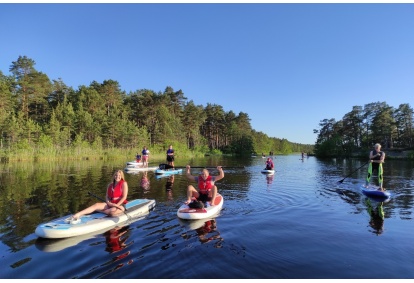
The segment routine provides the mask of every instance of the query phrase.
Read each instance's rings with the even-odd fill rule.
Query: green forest
[[[400,151],[408,151],[408,157],[414,160],[413,145],[414,136],[413,121],[413,110],[409,104],[400,104],[397,109],[389,105],[385,102],[375,102],[360,106],[353,106],[352,111],[346,113],[340,121],[335,121],[335,119],[325,119],[319,122],[320,129],[313,132],[318,134],[315,146],[315,155],[321,157],[336,157],[340,156],[345,157],[355,156],[362,152],[366,157],[368,149],[372,150],[375,143],[381,143],[382,149],[396,152]]]
[[[314,145],[310,145],[294,143],[256,131],[251,127],[249,115],[243,112],[237,114],[230,110],[226,111],[222,106],[212,103],[202,106],[184,96],[184,92],[167,86],[163,92],[146,89],[138,89],[127,94],[116,80],[109,79],[102,82],[92,81],[89,86],[81,85],[76,89],[67,86],[61,78],[51,80],[48,75],[36,69],[34,60],[25,56],[20,57],[9,66],[9,74],[0,73],[0,157],[2,161],[71,158],[113,158],[120,155],[133,156],[145,146],[149,148],[152,154],[164,154],[170,144],[180,153],[190,155],[218,154],[247,155],[264,153],[285,154],[296,152],[312,153]]]

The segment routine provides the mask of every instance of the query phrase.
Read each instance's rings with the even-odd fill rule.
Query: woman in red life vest
[[[125,180],[124,174],[122,170],[117,170],[113,176],[113,181],[108,185],[106,195],[106,202],[95,203],[95,204],[73,215],[71,219],[75,220],[79,219],[81,216],[92,213],[98,211],[106,214],[110,216],[116,216],[120,214],[124,213],[125,209],[124,204],[127,204],[128,186]]]
[[[189,180],[194,181],[198,183],[198,189],[191,185],[188,186],[187,191],[187,199],[186,204],[189,204],[194,196],[198,201],[206,202],[208,201],[212,206],[211,200],[214,200],[217,194],[217,187],[214,182],[221,180],[224,176],[224,172],[221,166],[218,166],[217,169],[219,171],[219,175],[215,176],[210,176],[208,169],[203,169],[201,174],[199,176],[195,176],[191,175],[190,171],[190,167],[188,164],[186,167],[186,175]]]

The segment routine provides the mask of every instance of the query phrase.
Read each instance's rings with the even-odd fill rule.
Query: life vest
[[[107,195],[111,203],[117,203],[120,198],[122,198],[123,191],[123,187],[122,187],[125,181],[121,179],[113,189],[113,183],[112,183],[108,186]],[[127,202],[127,200],[125,200],[124,203],[125,205]]]
[[[374,150],[372,151],[374,156],[373,160],[380,160],[383,154],[383,153],[382,151],[378,151]],[[381,155],[376,155],[379,153]]]
[[[274,166],[272,161],[270,160],[266,162],[266,168],[273,169]]]
[[[203,179],[202,176],[199,176],[198,179],[198,187],[200,191],[201,194],[208,194],[210,190],[214,187],[214,182],[212,178],[212,176],[208,176],[206,180]]]

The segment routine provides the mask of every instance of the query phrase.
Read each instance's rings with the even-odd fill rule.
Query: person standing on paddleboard
[[[207,169],[203,169],[199,176],[195,176],[191,175],[190,169],[190,165],[186,165],[186,176],[190,181],[198,182],[198,190],[192,185],[188,185],[187,190],[187,199],[186,204],[190,204],[192,202],[192,198],[195,197],[199,201],[204,203],[208,201],[211,205],[215,205],[211,202],[216,198],[217,192],[217,187],[214,182],[221,180],[224,176],[224,172],[221,166],[218,166],[217,169],[219,171],[219,175],[215,176],[211,176]]]
[[[167,164],[173,167],[171,168],[174,168],[174,150],[172,145],[170,145],[168,150],[167,151]]]
[[[146,146],[144,146],[142,152],[143,167],[148,167],[149,155],[150,151],[148,150]]]
[[[82,216],[88,214],[98,211],[106,214],[112,217],[124,213],[125,209],[125,205],[128,201],[127,202],[128,189],[128,185],[125,179],[124,174],[122,170],[118,170],[114,173],[112,182],[108,185],[106,195],[106,202],[100,202],[93,205],[77,213],[72,216],[72,220],[76,221]]]
[[[384,163],[385,157],[385,153],[381,151],[381,145],[377,142],[374,146],[374,150],[370,151],[370,155],[369,156],[370,162],[368,168],[368,172],[365,186],[368,187],[370,182],[370,180],[374,172],[376,172],[378,177],[379,189],[379,190],[384,191],[386,190],[383,187],[383,168],[382,164]]]

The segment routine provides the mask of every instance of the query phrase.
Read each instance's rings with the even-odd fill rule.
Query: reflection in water
[[[274,174],[267,174],[266,176],[266,180],[268,185],[272,184],[274,178]]]
[[[367,206],[367,210],[370,216],[369,226],[370,225],[374,230],[375,235],[379,235],[383,233],[384,221],[384,219],[383,202],[378,202],[375,208],[374,206],[373,206],[370,199],[368,197],[365,202]]]
[[[150,183],[148,177],[148,172],[146,171],[142,173],[144,174],[143,175],[141,181],[141,186],[144,190],[148,190],[150,186]]]
[[[175,175],[170,175],[168,179],[165,186],[167,195],[167,199],[171,201],[172,199],[173,201],[172,191],[173,193],[173,187],[175,179]]]
[[[104,233],[105,239],[106,237],[106,242],[107,246],[105,250],[111,253],[119,251],[125,248],[126,246],[125,241],[126,241],[128,237],[123,237],[128,231],[129,226],[126,226],[122,227],[116,227]]]
[[[215,219],[210,219],[188,220],[178,219],[181,225],[185,227],[190,230],[185,233],[181,235],[184,239],[190,239],[191,237],[189,231],[195,230],[199,239],[199,241],[203,244],[207,243],[213,240],[216,240],[214,246],[216,248],[222,248],[223,239],[220,235],[219,231],[217,229],[217,224]]]
[[[106,240],[106,247],[105,251],[111,253],[115,253],[125,249],[127,247],[126,243],[125,243],[129,236],[126,236],[126,234],[129,230],[129,226],[125,226],[123,227],[116,227],[104,233]],[[123,259],[130,255],[131,251],[127,251],[123,253],[116,256],[112,259],[112,263]],[[115,271],[124,266],[124,263],[118,263],[112,270],[108,270],[105,274]],[[133,263],[132,259],[127,262],[128,265]]]
[[[221,216],[216,218],[216,227],[207,225],[197,233],[196,229],[205,225],[206,219],[190,230],[177,225],[176,208],[182,201],[167,203],[166,178],[160,182],[162,190],[154,189],[156,176],[148,172],[151,189],[146,191],[140,185],[142,175],[126,174],[133,196],[153,198],[157,200],[157,209],[139,223],[130,226],[129,232],[120,236],[126,246],[113,253],[108,250],[103,232],[80,241],[76,239],[48,242],[37,240],[36,245],[40,250],[33,249],[34,231],[38,224],[70,213],[91,204],[87,192],[93,188],[92,193],[99,194],[114,170],[119,168],[120,161],[101,161],[63,162],[44,168],[42,164],[16,164],[0,165],[0,189],[5,197],[1,204],[3,232],[1,238],[2,278],[170,278],[183,278],[212,277],[203,264],[193,265],[191,272],[179,272],[184,263],[198,262],[201,252],[186,252],[198,246],[203,249],[201,253],[222,260],[209,262],[217,277],[253,278],[332,278],[413,277],[413,272],[407,259],[413,252],[409,236],[413,228],[414,161],[389,160],[385,176],[388,191],[394,194],[389,205],[383,201],[383,208],[387,215],[387,231],[383,218],[376,221],[377,203],[371,198],[371,205],[375,211],[372,224],[377,223],[383,237],[376,237],[367,210],[366,197],[360,192],[360,184],[366,177],[366,170],[358,170],[339,185],[338,181],[360,167],[366,160],[350,159],[343,160],[335,159],[319,160],[312,157],[301,163],[295,155],[278,157],[278,178],[274,178],[271,186],[279,189],[269,194],[263,194],[263,188],[268,183],[266,177],[256,173],[262,168],[262,158],[230,163],[220,162],[222,157],[214,157],[207,161],[203,158],[191,160],[191,164],[235,166],[243,164],[247,167],[242,170],[226,170],[226,177],[219,186],[228,201]],[[175,175],[174,189],[170,191],[177,200],[185,197],[184,187],[187,183],[185,175]],[[394,238],[392,249],[379,249],[371,243],[373,237],[382,240],[390,228]],[[333,243],[325,238],[333,238],[347,230],[347,241],[352,242],[352,246]],[[310,215],[313,219],[297,229],[298,219],[309,219]],[[265,227],[275,227],[279,227],[276,234],[269,229],[254,233]],[[345,262],[353,262],[353,269],[341,268]],[[316,237],[307,237],[303,242],[305,228]],[[296,243],[292,245],[268,244],[271,238],[277,243]],[[186,261],[177,260],[177,255],[187,255]],[[362,223],[365,234],[359,233],[361,226],[355,223]],[[318,254],[314,253],[310,246],[318,247]],[[217,228],[222,234],[225,240],[219,238]],[[268,213],[267,207],[274,209],[274,213]],[[358,250],[368,251],[356,256]],[[252,264],[256,259],[260,259],[260,264]],[[318,256],[310,262],[309,256]],[[131,259],[136,264],[127,265]],[[51,250],[59,252],[45,254]],[[408,233],[398,233],[397,229]],[[220,249],[214,248],[216,242]],[[371,259],[381,257],[380,261]]]
[[[215,239],[219,239],[215,245],[216,248],[221,248],[222,246],[221,244],[223,239],[220,235],[220,234],[217,230],[216,219],[212,219],[205,222],[204,225],[196,229],[196,231],[200,241],[202,244],[207,243]]]
[[[148,173],[146,170],[142,175],[141,183],[141,187],[146,190],[150,189],[149,188],[150,182],[149,184]]]
[[[167,191],[170,190],[172,190],[174,184],[175,176],[176,175],[170,175],[168,179],[165,186]]]

